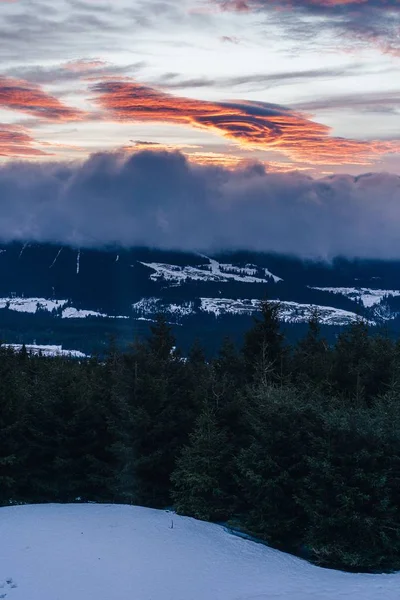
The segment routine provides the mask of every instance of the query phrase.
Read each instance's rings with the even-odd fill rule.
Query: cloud
[[[85,114],[81,111],[67,106],[53,96],[45,92],[38,86],[23,80],[4,77],[0,77],[0,107],[5,108],[9,110],[20,111],[41,119],[53,121],[75,121],[82,120]]]
[[[193,27],[205,26],[206,15],[187,15],[187,3],[183,0],[119,0],[115,1],[43,0],[16,0],[15,2],[2,4],[2,12],[0,22],[0,57],[3,62],[21,63],[47,61],[55,57],[59,60],[69,60],[92,55],[94,48],[96,53],[100,50],[105,57],[116,52],[134,53],[136,57],[149,50],[150,44],[143,44],[143,34],[156,31],[186,31]],[[177,36],[173,33],[174,42]]]
[[[234,36],[232,36],[224,35],[220,37],[220,41],[224,43],[240,44],[240,40],[238,37]]]
[[[18,66],[10,68],[4,72],[4,76],[21,79],[41,85],[52,84],[85,80],[100,80],[106,78],[110,79],[117,76],[120,78],[135,74],[147,64],[143,61],[139,61],[131,64],[120,66],[114,65],[99,59],[79,59],[52,66],[31,65],[27,66]]]
[[[384,53],[400,56],[399,28],[400,24],[400,4],[398,0],[211,0],[214,4],[218,4],[224,10],[230,10],[244,13],[252,11],[260,12],[265,11],[271,14],[278,14],[277,21],[287,26],[293,30],[297,29],[308,35],[311,29],[316,35],[329,29],[334,33],[343,33],[354,42],[373,43]],[[293,16],[292,20],[283,14],[285,12]],[[310,18],[315,18],[315,23],[310,22]],[[303,25],[307,26],[305,31]]]
[[[0,157],[35,157],[48,155],[49,154],[34,146],[35,142],[34,138],[29,134],[27,130],[19,126],[0,123]]]
[[[332,110],[354,110],[365,113],[370,112],[375,113],[379,112],[384,113],[396,113],[400,111],[400,91],[385,91],[371,92],[360,94],[345,94],[312,99],[312,100],[300,102],[293,105],[299,110],[311,111]]]
[[[255,90],[259,89],[264,90],[272,86],[276,87],[282,85],[307,81],[314,82],[317,80],[325,80],[334,79],[338,77],[351,77],[360,72],[360,64],[351,66],[336,68],[324,68],[306,69],[294,71],[284,71],[268,73],[249,73],[243,75],[213,78],[207,77],[202,77],[182,78],[178,73],[170,72],[159,77],[155,84],[167,89],[173,90],[174,89],[216,87],[221,89],[245,86],[247,91],[250,89]]]
[[[300,173],[270,173],[259,165],[231,170],[190,164],[180,153],[144,151],[130,156],[119,154],[97,154],[81,164],[8,163],[0,167],[0,196],[2,200],[2,218],[0,222],[0,239],[5,240],[46,241],[92,247],[114,244],[128,246],[139,245],[190,250],[250,249],[291,253],[303,256],[329,258],[337,255],[390,258],[400,258],[400,239],[398,233],[400,214],[400,177],[388,174],[372,173],[357,177],[338,175],[317,180]]]
[[[277,150],[293,160],[307,162],[314,164],[368,164],[381,155],[397,151],[400,147],[399,142],[383,141],[361,141],[335,137],[331,136],[329,127],[311,120],[302,113],[278,105],[259,102],[210,102],[171,95],[138,83],[121,81],[103,81],[92,86],[92,90],[97,94],[96,101],[118,121],[164,122],[204,128],[230,139],[241,145],[261,148],[265,150]]]
[[[154,152],[174,152],[178,151],[184,154],[185,158],[192,163],[202,165],[219,166],[231,169],[250,162],[255,163],[243,157],[213,150],[207,150],[198,145],[182,144],[164,144],[156,142],[147,142],[137,140],[128,145],[124,146],[119,150],[125,153],[136,153],[145,150],[151,150]],[[286,171],[288,166],[292,169],[291,165],[286,165]]]

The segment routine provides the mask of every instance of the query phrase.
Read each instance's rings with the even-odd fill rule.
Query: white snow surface
[[[271,300],[271,302],[279,302],[281,306],[280,320],[289,323],[307,323],[315,310],[318,311],[321,324],[332,325],[346,325],[357,320],[358,317],[355,313],[333,307],[322,306],[310,304],[302,304],[290,301],[277,301]],[[213,313],[217,316],[228,314],[240,315],[253,314],[258,310],[260,304],[260,300],[254,299],[240,299],[236,300],[223,298],[201,298],[201,310],[206,312]],[[375,324],[371,321],[370,324]]]
[[[141,315],[141,320],[149,320],[144,318],[144,317],[155,314],[161,311],[180,317],[189,316],[194,313],[194,306],[193,302],[187,302],[180,304],[170,303],[166,303],[160,298],[151,297],[147,298],[143,298],[139,301],[133,304],[132,307],[133,312]]]
[[[361,300],[365,308],[369,308],[380,303],[384,297],[389,295],[396,296],[400,296],[400,290],[389,290],[365,288],[361,288],[351,287],[347,288],[343,287],[313,287],[312,289],[343,295],[354,301]]]
[[[41,354],[48,357],[61,356],[65,356],[77,358],[85,358],[88,356],[83,353],[79,351],[75,350],[69,350],[63,349],[61,345],[48,345],[26,344],[25,346],[28,353],[37,354]],[[17,351],[20,351],[22,348],[22,344],[7,344],[7,347],[12,348]],[[1,599],[1,592],[0,597]]]
[[[359,316],[355,313],[333,307],[299,303],[290,301],[271,300],[271,302],[279,302],[281,306],[280,320],[289,323],[307,323],[315,310],[318,311],[321,324],[344,326],[356,321]],[[258,311],[261,300],[254,299],[208,298],[202,297],[200,301],[200,312],[212,313],[217,317],[225,315],[253,315]],[[193,302],[184,303],[180,305],[165,302],[159,298],[144,298],[131,306],[133,311],[142,317],[147,317],[161,311],[176,317],[183,317],[188,316],[196,312]],[[375,321],[367,321],[371,325],[375,325]]]
[[[209,282],[220,282],[235,281],[245,283],[265,283],[272,279],[276,283],[283,280],[281,278],[273,274],[266,268],[258,269],[256,265],[248,264],[242,267],[226,263],[221,263],[202,254],[201,256],[209,261],[209,263],[195,267],[191,266],[181,266],[162,263],[147,263],[143,262],[139,263],[155,271],[149,276],[153,281],[164,280],[179,285],[186,281],[193,280]],[[263,272],[262,277],[255,275],[261,271]]]
[[[68,300],[62,300],[38,298],[7,297],[9,298],[0,298],[0,309],[4,309],[8,306],[9,310],[34,314],[39,310],[45,310],[51,313],[54,309],[63,308],[61,317],[65,319],[77,318],[81,319],[91,317],[113,318],[120,319],[128,319],[128,316],[112,316],[102,313],[90,310],[84,310],[73,307],[64,307],[68,304]]]
[[[129,506],[85,504],[20,506],[0,508],[0,596],[8,600],[291,600],[399,600],[400,574],[383,575],[353,574],[319,568],[295,557],[228,533],[223,527],[178,516],[169,512]]]
[[[67,300],[60,300],[39,298],[6,297],[8,298],[0,298],[0,309],[6,308],[7,304],[10,310],[21,312],[34,313],[39,309],[51,312],[54,309],[65,306],[68,302]]]
[[[99,312],[87,310],[82,310],[72,307],[68,307],[63,310],[62,318],[66,319],[73,318],[80,318],[97,317],[101,317],[105,318],[108,315]]]

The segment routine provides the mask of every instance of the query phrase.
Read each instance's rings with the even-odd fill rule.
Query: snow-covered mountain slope
[[[369,308],[380,304],[385,297],[390,296],[396,297],[400,296],[400,290],[388,290],[365,288],[347,287],[349,288],[341,287],[314,287],[313,289],[324,291],[345,296],[354,301],[361,301],[365,308]]]
[[[0,508],[0,597],[10,600],[294,600],[399,600],[400,574],[384,575],[350,574],[316,567],[304,561],[254,542],[236,537],[219,526],[177,516],[168,512],[130,506],[77,504],[73,505],[43,505]]]
[[[157,313],[162,312],[169,316],[179,319],[196,313],[207,313],[219,317],[225,315],[255,315],[260,305],[260,299],[203,298],[199,298],[200,304],[197,309],[194,302],[179,304],[167,303],[158,298],[145,298],[132,306],[133,312],[142,317],[148,317]],[[356,313],[333,307],[310,304],[304,304],[288,301],[279,301],[281,309],[280,314],[281,320],[286,323],[307,323],[316,310],[319,315],[321,324],[343,326],[350,324],[359,318]],[[369,320],[370,325],[376,325],[375,321]]]

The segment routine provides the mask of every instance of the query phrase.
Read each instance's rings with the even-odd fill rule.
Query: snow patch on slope
[[[261,300],[257,299],[204,298],[199,298],[200,306],[197,311],[194,302],[189,302],[181,304],[173,304],[166,302],[159,298],[144,298],[132,306],[133,311],[143,317],[149,317],[161,312],[181,318],[189,316],[198,312],[213,314],[217,317],[228,315],[254,315],[259,309]],[[277,302],[281,305],[280,320],[287,323],[307,323],[317,309],[322,325],[347,325],[355,321],[359,318],[356,313],[332,307],[321,306],[312,304],[301,304],[296,302],[272,300],[271,302]],[[369,325],[375,325],[374,321],[369,321]]]
[[[271,300],[271,302],[279,302],[281,307],[280,316],[280,320],[287,323],[307,323],[315,311],[318,311],[321,324],[343,326],[358,320],[358,315],[352,312],[332,307],[322,306],[311,304],[301,304],[296,302]],[[228,314],[235,315],[251,315],[259,310],[260,300],[256,299],[240,299],[236,300],[223,298],[201,298],[201,310],[209,313],[213,313],[217,316]],[[372,320],[369,324],[373,325]]]
[[[83,310],[72,307],[68,307],[63,310],[62,317],[64,319],[78,318],[99,317],[105,318],[109,315],[89,310]]]
[[[88,356],[80,351],[74,350],[67,350],[58,345],[46,345],[26,344],[25,346],[28,353],[31,353],[37,355],[42,354],[40,355],[48,357],[63,356],[77,358],[85,358]],[[11,348],[18,352],[22,350],[22,344],[7,344],[7,347]]]
[[[61,300],[38,298],[7,297],[9,298],[0,298],[0,309],[9,308],[9,310],[20,312],[35,313],[39,310],[44,310],[51,312],[55,309],[65,306],[68,302],[67,300]]]
[[[214,259],[201,255],[203,258],[207,258],[209,264],[200,265],[195,267],[191,266],[182,266],[156,262],[150,263],[141,262],[139,263],[155,271],[150,275],[150,279],[154,281],[163,280],[179,285],[187,281],[222,282],[234,281],[244,283],[259,283],[263,284],[268,283],[271,279],[276,283],[283,280],[272,273],[266,268],[258,268],[256,265],[248,264],[243,267],[234,265],[227,263],[220,263]]]
[[[220,526],[176,515],[170,512],[130,506],[85,504],[0,507],[0,556],[0,580],[7,600],[261,600],[379,600],[399,600],[400,574],[383,575],[351,574],[317,567],[290,555],[232,535]]]
[[[77,318],[100,317],[105,318],[128,319],[128,316],[110,316],[106,314],[90,310],[83,310],[68,306],[68,300],[37,298],[30,298],[10,297],[8,298],[0,298],[0,309],[8,308],[10,310],[33,314],[41,310],[51,312],[58,309],[62,309],[61,317],[65,319]]]
[[[400,290],[388,290],[365,288],[347,287],[312,287],[312,289],[343,295],[354,301],[361,301],[366,308],[372,307],[380,303],[384,298],[384,297],[389,295],[394,296],[400,296]]]
[[[133,313],[139,314],[142,320],[150,315],[154,315],[158,313],[163,312],[180,317],[189,316],[194,313],[194,302],[189,302],[180,304],[170,303],[166,303],[160,298],[151,297],[149,298],[143,298],[132,306]]]
[[[238,300],[222,298],[200,298],[201,305],[201,309],[203,312],[212,313],[216,316],[219,316],[227,314],[236,315],[251,315],[259,310],[260,300],[256,299],[238,299]]]

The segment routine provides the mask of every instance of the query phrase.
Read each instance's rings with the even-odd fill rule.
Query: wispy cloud
[[[218,78],[202,77],[183,78],[177,73],[173,72],[165,73],[154,83],[166,89],[205,88],[209,88],[214,87],[222,89],[228,89],[244,87],[248,90],[266,89],[279,86],[301,82],[314,82],[320,80],[328,80],[340,77],[352,77],[362,69],[362,65],[357,64],[344,67],[321,68],[286,71],[281,71],[265,73],[249,73],[244,75],[219,77]]]
[[[315,164],[368,164],[381,155],[399,150],[399,141],[364,141],[333,137],[329,127],[311,120],[303,113],[278,105],[259,102],[210,102],[171,95],[138,83],[119,81],[106,81],[95,84],[92,89],[96,94],[96,101],[117,120],[122,121],[163,122],[180,124],[208,129],[242,145],[257,147],[266,150],[277,150],[292,159]]]
[[[48,153],[42,150],[35,145],[35,140],[26,129],[13,125],[0,123],[0,156],[9,158],[24,157],[42,157],[48,155]]]
[[[67,106],[55,97],[47,93],[38,86],[26,81],[12,78],[0,77],[0,107],[15,111],[19,111],[41,119],[53,121],[75,121],[82,120],[85,116],[84,111]]]
[[[293,15],[292,22],[282,13],[280,18],[278,13],[277,19],[293,29],[301,25],[307,24],[308,29],[307,36],[311,28],[316,35],[320,32],[329,29],[347,36],[351,35],[352,41],[358,41],[375,44],[383,52],[400,56],[399,28],[400,24],[400,4],[398,0],[211,0],[211,2],[218,5],[224,10],[230,10],[244,13],[252,11],[266,11],[271,14],[283,11]],[[314,23],[309,20],[315,18]]]
[[[147,64],[143,61],[140,61],[125,65],[114,65],[99,59],[78,59],[51,66],[33,65],[18,65],[3,71],[3,76],[9,78],[18,79],[31,82],[38,85],[44,85],[61,83],[66,82],[100,80],[104,78],[123,77],[128,77],[135,74]]]
[[[300,110],[312,111],[316,110],[320,111],[325,110],[339,110],[344,109],[365,112],[381,113],[390,112],[395,113],[400,112],[400,91],[381,91],[358,94],[338,94],[296,103],[295,106]]]

